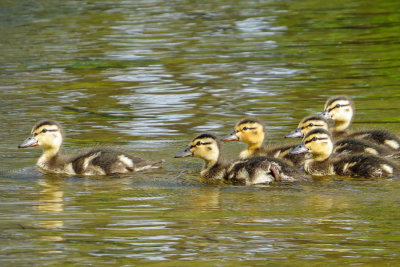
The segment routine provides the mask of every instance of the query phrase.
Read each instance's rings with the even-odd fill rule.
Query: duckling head
[[[263,123],[258,119],[249,117],[250,118],[245,118],[241,120],[236,124],[235,129],[232,133],[222,139],[222,141],[239,141],[245,143],[250,147],[256,148],[261,147],[264,140],[265,134],[265,127]]]
[[[182,152],[175,155],[175,158],[188,157],[197,157],[202,159],[206,161],[207,165],[210,164],[215,164],[219,160],[220,154],[220,144],[217,138],[211,134],[205,133],[201,134],[192,140],[189,146]]]
[[[289,154],[295,154],[308,153],[312,154],[313,159],[317,161],[322,161],[328,158],[331,154],[333,150],[333,146],[331,134],[325,129],[319,128],[320,129],[315,129],[306,134],[304,138],[302,143],[297,146],[290,151]]]
[[[38,146],[42,148],[46,151],[51,151],[54,153],[58,152],[62,144],[63,140],[63,136],[61,127],[58,123],[54,121],[47,120],[45,121],[41,121],[35,125],[32,129],[31,134],[27,139],[18,146],[18,148],[26,148],[31,147]]]
[[[328,130],[329,124],[328,126],[328,122],[323,116],[319,115],[313,115],[305,118],[299,123],[298,128],[294,130],[285,136],[285,138],[303,137],[309,132],[315,129],[321,128],[324,129]]]
[[[350,124],[354,114],[354,104],[350,98],[346,96],[339,96],[328,99],[325,105],[324,111],[321,115],[327,119],[331,119],[335,121],[335,125],[333,129],[336,131],[344,131]]]

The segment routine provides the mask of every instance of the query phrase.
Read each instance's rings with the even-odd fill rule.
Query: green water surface
[[[198,178],[203,162],[197,159],[174,159],[172,155],[183,150],[191,139],[201,132],[211,132],[221,137],[232,131],[234,124],[245,115],[257,116],[267,124],[267,144],[295,143],[300,140],[286,140],[282,137],[295,128],[302,117],[321,111],[328,96],[343,94],[351,96],[357,106],[352,129],[384,128],[400,134],[400,3],[396,0],[369,1],[267,0],[200,0],[131,0],[66,1],[30,0],[13,1],[0,0],[0,266],[266,266],[338,266],[355,265],[397,266],[400,260],[400,179],[361,180],[335,177],[314,178],[312,182],[304,184],[261,186],[206,185]],[[88,146],[112,146],[151,160],[166,159],[162,169],[112,177],[68,177],[41,173],[34,167],[41,149],[18,150],[16,146],[27,137],[33,124],[42,119],[55,119],[65,127],[64,153],[72,153]],[[225,158],[235,158],[244,145],[231,143],[222,145]]]

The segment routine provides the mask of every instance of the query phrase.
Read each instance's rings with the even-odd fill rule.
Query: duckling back
[[[349,155],[344,157],[340,157],[336,158],[333,162],[334,171],[337,175],[353,177],[378,178],[385,177],[391,177],[396,175],[400,173],[400,166],[398,163],[388,159],[377,156],[371,155],[359,154],[361,155]]]
[[[259,156],[240,160],[233,162],[227,172],[227,179],[233,183],[240,184],[269,184],[275,182],[288,182],[305,181],[309,179],[304,173],[281,160],[276,158],[263,156]]]
[[[378,130],[368,130],[355,132],[348,135],[349,136],[347,137],[364,139],[377,144],[382,145],[390,149],[395,151],[399,151],[400,149],[400,138],[396,135],[386,130],[380,130],[376,129]]]
[[[93,149],[88,152],[81,155],[77,156],[71,160],[71,166],[73,170],[76,174],[89,175],[107,175],[119,173],[125,173],[144,170],[146,169],[157,168],[161,168],[161,162],[154,162],[147,160],[111,149]]]
[[[386,147],[370,142],[366,140],[353,138],[346,138],[340,140],[336,142],[333,152],[337,154],[360,154],[364,153],[373,155],[377,155],[389,157],[393,157],[394,155],[393,151]]]

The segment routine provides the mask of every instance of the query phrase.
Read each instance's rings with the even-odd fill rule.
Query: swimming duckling
[[[200,173],[203,178],[207,180],[221,180],[227,182],[231,182],[235,184],[243,184],[247,185],[256,184],[267,184],[281,181],[286,182],[290,182],[308,180],[308,177],[300,171],[279,159],[268,157],[255,157],[247,159],[237,160],[233,162],[226,162],[221,156],[220,143],[214,135],[205,133],[200,135],[193,139],[188,148],[187,148],[182,152],[175,155],[175,158],[188,157],[197,157],[203,159],[205,162],[205,167]]]
[[[63,135],[61,125],[54,121],[46,120],[38,123],[34,126],[29,137],[22,143],[17,148],[25,148],[37,146],[41,147],[44,151],[37,164],[40,168],[47,172],[56,173],[61,173],[71,175],[107,175],[119,173],[124,173],[142,170],[152,168],[157,168],[161,167],[161,162],[153,162],[111,149],[99,148],[90,150],[83,154],[76,156],[64,156],[60,152],[63,141]]]
[[[289,133],[289,134],[285,135],[285,138],[291,138],[302,137],[302,138],[309,132],[314,129],[321,128],[328,130],[329,129],[329,125],[328,120],[324,117],[320,115],[311,115],[301,120],[297,128]]]
[[[334,155],[332,154],[334,147],[331,134],[326,129],[315,129],[311,131],[304,137],[303,142],[291,151],[289,153],[297,154],[302,153],[311,153],[313,157],[305,160],[304,169],[306,173],[317,176],[336,175],[354,177],[364,177],[368,178],[385,177],[390,177],[400,173],[400,166],[396,163],[388,159],[373,155],[363,154],[339,155]]]
[[[377,144],[385,146],[392,150],[399,151],[400,149],[400,137],[386,130],[367,130],[348,133],[347,130],[351,123],[354,113],[354,105],[350,98],[346,96],[339,96],[328,99],[325,105],[324,111],[322,114],[325,118],[334,120],[335,124],[332,128],[332,133],[335,139],[346,137],[357,138],[364,139]]]
[[[383,156],[392,158],[399,157],[399,154],[394,152],[390,149],[375,143],[369,142],[370,141],[354,138],[344,138],[334,143],[334,148],[333,153],[340,154],[355,154],[364,153]],[[319,115],[313,115],[305,118],[300,122],[298,128],[289,133],[285,138],[299,137],[303,137],[309,132],[315,129],[323,129],[328,130],[329,126],[328,122],[323,116]]]
[[[296,145],[289,145],[277,147],[268,148],[263,145],[265,134],[265,126],[258,118],[249,117],[241,120],[236,124],[235,129],[232,133],[222,139],[222,141],[239,141],[247,144],[248,145],[247,149],[246,149],[239,154],[239,158],[244,159],[257,156],[269,156],[283,159],[292,165],[296,166],[300,166],[304,161],[304,155],[289,155],[288,152]]]

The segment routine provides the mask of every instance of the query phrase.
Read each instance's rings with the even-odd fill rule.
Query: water
[[[332,95],[345,94],[354,98],[357,110],[352,129],[385,128],[399,133],[400,81],[399,2],[387,0],[374,3],[356,0],[331,3],[312,0],[300,1],[163,1],[159,0],[147,1],[4,1],[0,3],[0,115],[0,202],[0,265],[114,265],[221,266],[278,264],[283,265],[396,265],[399,260],[399,180],[358,180],[335,177],[314,179],[310,184],[253,187],[203,184],[198,177],[203,162],[197,159],[172,159],[174,154],[183,150],[191,139],[201,132],[209,131],[221,136],[230,132],[237,120],[247,115],[257,116],[267,124],[269,144],[288,142],[282,138],[305,116],[322,110],[325,100]],[[166,159],[163,169],[108,178],[84,178],[42,174],[33,166],[41,152],[37,149],[17,150],[17,145],[26,138],[34,123],[45,118],[61,121],[66,133],[65,153],[73,153],[83,147],[97,145],[113,146],[152,160]],[[244,146],[230,143],[223,146],[224,156],[233,159]]]

